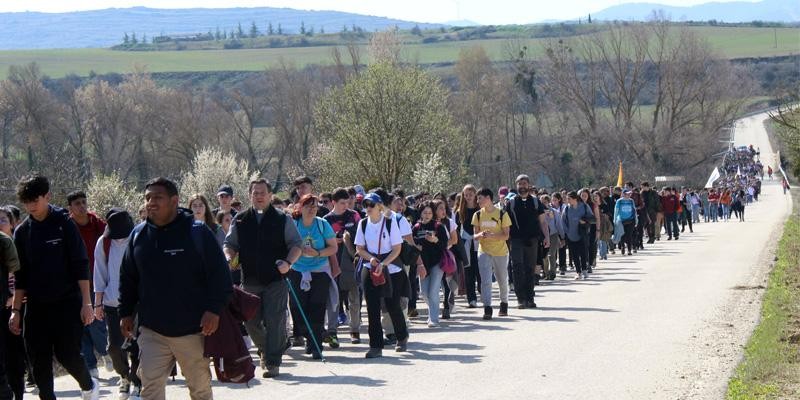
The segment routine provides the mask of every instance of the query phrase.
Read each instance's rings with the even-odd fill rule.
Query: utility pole
[[[778,49],[777,48],[778,46],[777,43],[777,28],[774,28],[774,48]]]

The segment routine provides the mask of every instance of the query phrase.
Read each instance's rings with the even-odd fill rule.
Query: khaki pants
[[[204,348],[204,337],[200,334],[189,335],[178,337],[169,337],[161,335],[145,327],[141,327],[137,343],[140,349],[140,364],[138,372],[142,382],[142,398],[149,400],[166,400],[165,389],[168,378],[176,360],[185,379],[192,400],[209,400],[213,399],[211,384],[211,373],[209,367],[210,359],[203,356]]]
[[[561,244],[560,236],[556,233],[550,235],[550,247],[547,255],[543,261],[544,263],[544,267],[545,277],[550,276],[555,276],[558,272],[558,262],[557,262],[559,251]]]

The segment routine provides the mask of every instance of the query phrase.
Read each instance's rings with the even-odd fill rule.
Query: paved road
[[[327,364],[311,361],[294,349],[286,356],[280,379],[254,381],[251,388],[215,384],[215,398],[241,400],[274,397],[285,399],[315,398],[363,399],[377,395],[387,398],[492,398],[524,396],[541,399],[632,399],[721,398],[726,380],[741,353],[739,349],[756,321],[760,290],[736,290],[763,283],[769,246],[792,205],[776,183],[766,182],[760,203],[747,208],[747,221],[696,225],[694,234],[684,234],[678,242],[661,241],[632,257],[614,256],[599,266],[588,281],[556,280],[537,289],[537,310],[511,310],[509,317],[486,322],[480,320],[480,311],[460,307],[453,320],[436,329],[429,329],[418,319],[412,327],[409,352],[401,355],[387,351],[383,360],[363,360],[366,345],[352,346],[345,343],[339,350],[326,352]],[[762,123],[764,114],[740,121],[735,132],[737,144],[759,146],[768,164],[772,154]],[[67,377],[56,382],[63,395],[76,396],[76,383]],[[189,398],[180,381],[168,386],[168,399]],[[111,386],[102,391],[108,399],[116,390]]]

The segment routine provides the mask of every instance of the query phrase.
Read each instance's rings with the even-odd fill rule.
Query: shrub
[[[185,206],[186,199],[198,193],[203,195],[212,203],[216,204],[216,194],[219,187],[224,184],[230,185],[234,191],[234,196],[243,203],[244,208],[249,206],[248,186],[251,178],[258,176],[259,172],[250,173],[250,168],[248,162],[244,160],[238,161],[236,155],[209,148],[199,150],[192,162],[190,169],[182,175],[180,191],[182,202]]]
[[[109,175],[95,175],[89,183],[86,192],[90,208],[102,217],[113,207],[118,207],[126,209],[134,218],[138,213],[138,209],[143,203],[143,192],[136,189],[135,187],[125,183],[116,172]]]

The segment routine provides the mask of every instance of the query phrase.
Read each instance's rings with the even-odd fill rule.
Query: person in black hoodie
[[[510,252],[514,274],[514,287],[520,309],[531,308],[537,308],[534,299],[535,292],[534,285],[534,268],[536,264],[540,241],[542,241],[545,249],[549,248],[549,226],[545,220],[545,208],[535,195],[531,195],[530,180],[527,175],[519,175],[516,179],[516,183],[518,195],[508,202],[505,207],[513,223],[510,232]],[[507,315],[507,304],[501,303],[500,316]]]
[[[190,210],[178,209],[179,198],[176,184],[164,178],[156,178],[145,185],[145,199],[148,215],[147,220],[134,228],[121,264],[119,313],[122,335],[133,338],[134,313],[138,313],[139,333],[137,342],[141,352],[139,373],[142,383],[142,398],[164,400],[166,382],[176,359],[184,376],[192,399],[212,399],[211,378],[208,358],[204,357],[204,337],[213,334],[218,326],[220,312],[227,304],[232,293],[232,282],[225,258],[212,233],[204,223],[196,223]]]
[[[20,269],[15,275],[15,289],[8,329],[14,334],[24,336],[40,399],[55,399],[53,380],[52,360],[54,356],[80,385],[83,399],[97,399],[99,395],[99,383],[91,377],[80,351],[80,344],[84,326],[90,324],[94,319],[90,294],[88,257],[86,249],[77,227],[66,210],[49,204],[50,191],[48,178],[40,175],[33,175],[22,178],[17,187],[17,196],[29,215],[19,226],[15,232],[14,238],[20,262]],[[20,310],[23,298],[27,298],[24,331],[22,331]]]

